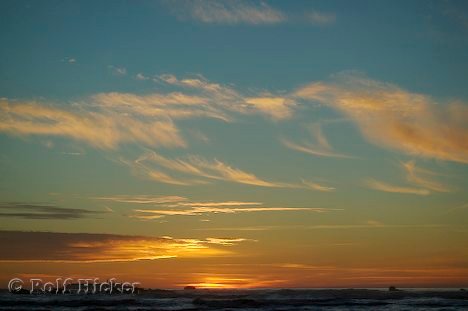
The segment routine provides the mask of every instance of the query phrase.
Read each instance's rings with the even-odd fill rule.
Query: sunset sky
[[[99,277],[141,282],[144,287],[179,288],[189,284],[207,288],[298,287],[468,287],[468,1],[54,1],[0,1],[0,288],[13,278]]]

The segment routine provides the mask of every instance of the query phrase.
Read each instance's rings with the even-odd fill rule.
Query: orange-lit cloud
[[[211,244],[222,245],[231,246],[237,244],[241,242],[248,241],[247,239],[241,238],[206,238],[206,243]]]
[[[251,173],[235,168],[218,160],[209,161],[199,156],[188,156],[184,158],[169,159],[152,151],[145,154],[133,162],[124,162],[138,173],[142,174],[155,181],[172,184],[185,185],[207,183],[206,179],[227,181],[244,184],[267,187],[283,187],[284,184],[267,181],[260,178]],[[165,172],[163,170],[169,171],[173,174],[181,174],[186,175],[183,177],[176,177]]]
[[[287,119],[293,116],[293,111],[294,103],[292,100],[282,97],[254,97],[246,99],[246,103],[252,106],[257,109],[264,114],[271,117],[272,119],[279,120]]]
[[[101,149],[116,149],[119,145],[127,143],[139,143],[154,147],[183,147],[187,145],[174,121],[175,120],[195,118],[210,118],[232,123],[236,116],[245,115],[260,114],[275,120],[282,120],[292,116],[294,104],[292,99],[263,92],[245,95],[232,87],[210,82],[201,76],[193,78],[179,79],[172,75],[163,75],[153,79],[157,82],[180,88],[175,92],[156,92],[144,95],[114,92],[96,94],[72,103],[53,104],[46,101],[19,101],[2,98],[0,102],[0,132],[21,136],[39,135],[48,136],[65,137],[84,142]],[[198,137],[206,141],[206,137],[199,133]],[[162,174],[155,173],[158,178],[163,178]]]
[[[134,209],[135,214],[131,215],[131,217],[148,220],[162,218],[168,216],[199,216],[209,214],[233,214],[240,213],[263,212],[298,212],[303,211],[316,212],[320,213],[325,212],[335,211],[340,209],[317,208],[307,207],[270,207],[260,206],[263,204],[259,202],[229,201],[212,202],[200,202],[180,201],[182,202],[166,203],[157,203],[157,209]]]
[[[320,123],[313,123],[309,128],[311,134],[315,141],[314,144],[307,142],[299,144],[283,138],[281,141],[285,146],[291,149],[309,154],[316,156],[323,157],[348,158],[353,158],[347,155],[335,152],[329,143],[326,137],[323,133],[322,128]]]
[[[192,207],[209,207],[238,206],[255,206],[262,205],[262,203],[260,202],[254,202],[234,201],[225,201],[221,202],[179,202],[175,204],[167,206],[172,207],[187,206]]]
[[[417,167],[414,161],[408,161],[401,164],[407,174],[407,180],[412,183],[432,191],[441,192],[449,192],[453,190],[451,188],[435,180],[429,176],[437,175],[435,172],[425,169]]]
[[[268,92],[262,92],[254,94],[245,94],[237,90],[231,86],[210,82],[201,75],[191,78],[186,78],[180,79],[173,75],[165,74],[158,77],[159,80],[171,85],[180,87],[184,90],[192,91],[199,96],[206,99],[206,101],[213,110],[222,111],[227,115],[231,112],[247,115],[256,114],[260,114],[265,116],[274,120],[282,120],[287,119],[293,116],[294,110],[296,104],[292,98],[283,96],[275,95]]]
[[[82,99],[78,102],[56,105],[45,102],[0,100],[0,132],[21,136],[36,135],[68,137],[102,149],[114,149],[125,143],[138,143],[153,147],[186,147],[187,143],[183,138],[175,122],[180,119],[195,118],[212,118],[226,122],[234,122],[238,116],[259,114],[274,120],[285,120],[294,117],[298,99],[321,103],[341,112],[355,122],[365,137],[372,143],[418,156],[468,163],[468,107],[459,103],[439,104],[429,96],[409,92],[391,84],[375,81],[353,74],[342,74],[333,82],[320,82],[307,85],[289,94],[284,95],[263,91],[239,91],[232,86],[211,82],[199,75],[189,78],[178,78],[173,75],[167,74],[151,78],[159,83],[178,90],[173,92],[155,92],[144,95],[114,92],[98,94]],[[350,157],[333,150],[318,123],[310,129],[315,142],[295,142],[290,139],[282,139],[283,144],[289,148],[317,156],[332,157]],[[174,184],[186,184],[161,171],[152,171],[151,176]],[[213,167],[220,163],[209,163]]]
[[[127,203],[141,205],[150,205],[157,208],[142,209],[138,208],[133,210],[135,213],[131,217],[142,219],[156,219],[168,216],[198,216],[212,214],[229,214],[259,212],[298,212],[303,211],[316,212],[320,213],[341,210],[339,209],[303,207],[266,207],[260,202],[234,201],[210,201],[206,202],[190,201],[188,198],[176,196],[156,196],[140,195],[136,196],[125,195],[91,198],[101,200],[119,203]],[[318,191],[332,191],[332,189],[325,188]]]
[[[440,192],[452,192],[451,188],[435,180],[431,176],[438,174],[433,171],[417,167],[414,161],[410,161],[406,162],[402,162],[401,166],[406,174],[406,180],[414,186],[397,186],[373,179],[368,179],[365,183],[369,188],[386,192],[401,193],[421,195],[429,195],[431,191]]]
[[[402,186],[394,185],[384,182],[373,179],[368,179],[366,183],[369,188],[386,192],[395,193],[411,194],[420,195],[429,195],[430,191],[426,189],[421,188],[417,188]]]
[[[146,95],[140,95],[129,93],[110,92],[112,93],[102,93],[94,95],[88,100],[98,106],[111,111],[139,116],[156,118],[161,117],[176,119],[198,118],[202,117],[222,120],[228,122],[232,118],[222,110],[222,106],[213,104],[208,97],[200,96],[196,94],[187,94],[179,92],[165,93],[154,93]]]
[[[0,256],[0,262],[61,262],[80,263],[103,262],[118,262],[163,259],[179,257],[205,257],[232,254],[227,248],[249,240],[241,238],[225,238],[189,239],[177,239],[170,237],[157,237],[104,234],[72,233],[37,232],[9,231],[0,231],[0,245],[2,249],[8,249],[8,252],[3,252]]]
[[[254,174],[231,166],[216,159],[210,161],[199,156],[191,155],[181,158],[169,159],[153,151],[149,151],[134,161],[130,161],[122,159],[119,161],[128,166],[135,174],[158,182],[176,185],[186,185],[207,184],[214,180],[218,180],[264,187],[305,189],[328,192],[336,189],[334,188],[325,186],[315,182],[304,180],[300,183],[294,183],[270,181],[258,177]]]
[[[66,137],[85,142],[98,148],[105,149],[112,149],[123,143],[138,142],[151,146],[182,147],[186,144],[180,135],[178,129],[170,119],[166,118],[144,121],[132,116],[116,113],[115,111],[99,109],[95,111],[88,107],[77,105],[72,105],[70,110],[49,106],[45,104],[36,102],[16,102],[5,100],[0,100],[0,131],[18,136],[39,135]]]
[[[305,185],[311,189],[322,192],[331,192],[336,190],[336,188],[327,186],[314,182],[303,180],[303,184]]]
[[[211,206],[197,206],[187,209],[134,209],[135,214],[131,216],[133,217],[141,219],[156,219],[168,216],[198,216],[208,214],[234,214],[239,213],[262,212],[287,212],[296,211],[325,212],[333,211],[337,209],[298,207],[235,207],[225,206],[221,207]]]
[[[420,94],[408,92],[394,85],[371,80],[360,76],[350,74],[339,77],[334,83],[313,83],[301,88],[294,93],[297,97],[324,104],[344,113],[356,123],[365,137],[374,144],[402,151],[408,154],[457,162],[468,163],[468,108],[462,104],[454,103],[438,104],[430,97]]]

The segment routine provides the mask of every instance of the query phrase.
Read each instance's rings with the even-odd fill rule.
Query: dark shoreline
[[[402,309],[407,310],[468,310],[468,291],[457,289],[405,289],[399,290],[365,289],[211,289],[172,290],[156,289],[150,289],[134,295],[124,294],[113,295],[105,294],[88,295],[80,294],[35,294],[19,295],[12,294],[5,290],[0,290],[0,310],[74,310],[78,308],[82,310],[172,310],[272,310],[396,310]]]

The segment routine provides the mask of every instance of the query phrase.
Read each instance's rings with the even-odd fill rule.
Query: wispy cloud
[[[280,11],[273,8],[265,2],[242,0],[237,1],[219,0],[196,0],[192,1],[188,1],[166,2],[178,17],[183,20],[189,19],[208,24],[224,24],[228,25],[241,24],[249,24],[253,25],[268,24],[276,24],[284,21],[287,17]]]
[[[420,168],[416,166],[415,161],[408,161],[401,164],[407,174],[407,180],[412,183],[420,186],[432,191],[441,192],[450,192],[453,190],[449,187],[435,180],[429,176],[437,175],[437,173],[426,169]]]
[[[316,212],[320,213],[333,211],[337,209],[294,207],[247,207],[225,206],[221,207],[203,206],[199,206],[186,209],[138,209],[134,210],[135,214],[130,217],[149,220],[162,218],[168,216],[200,216],[210,214],[235,214],[242,213],[265,212]]]
[[[123,159],[119,161],[131,169],[135,174],[158,182],[176,185],[192,185],[207,184],[214,180],[218,180],[262,187],[308,189],[319,191],[331,191],[335,189],[328,187],[318,183],[304,180],[300,183],[279,182],[266,180],[259,177],[252,173],[236,168],[217,159],[212,160],[208,160],[200,156],[190,155],[180,158],[171,159],[163,156],[153,151],[149,151],[134,161],[130,161]]]
[[[206,238],[206,243],[211,244],[229,246],[236,245],[236,244],[247,241],[255,241],[243,238]]]
[[[167,87],[178,88],[176,92],[156,92],[144,95],[113,92],[95,94],[75,102],[59,104],[46,101],[22,101],[0,98],[0,132],[18,136],[50,136],[65,137],[84,142],[101,149],[116,149],[122,144],[137,143],[153,147],[186,147],[187,143],[182,136],[174,120],[198,118],[208,118],[230,122],[243,115],[262,115],[273,120],[284,120],[292,116],[295,105],[293,99],[265,92],[249,92],[243,93],[230,86],[210,82],[201,76],[179,79],[172,75],[162,75],[153,79]],[[199,135],[198,139],[206,140],[206,136]],[[149,78],[142,75],[138,78]]]
[[[468,107],[459,103],[438,104],[428,96],[409,92],[390,84],[371,80],[355,74],[339,74],[334,82],[322,82],[310,84],[289,94],[272,93],[267,91],[241,92],[232,86],[211,82],[199,75],[189,78],[178,78],[167,73],[153,78],[168,88],[177,88],[174,92],[156,92],[145,95],[126,93],[100,93],[66,105],[53,105],[47,102],[22,101],[0,99],[0,132],[21,136],[38,135],[68,137],[102,149],[115,149],[124,143],[137,143],[152,147],[186,147],[187,143],[175,122],[180,119],[197,118],[211,118],[232,123],[239,117],[245,115],[261,115],[273,120],[286,120],[294,116],[299,100],[318,102],[340,111],[356,123],[363,134],[371,143],[418,156],[468,163]],[[310,128],[314,142],[295,142],[289,139],[281,140],[286,147],[316,156],[346,158],[351,156],[334,151],[319,123]],[[209,162],[198,159],[198,171],[216,170],[227,172],[228,168],[218,161]],[[153,170],[151,174],[154,178],[177,184],[187,184],[162,171]],[[229,175],[240,173],[232,171],[227,175],[220,174],[219,179],[230,179]],[[198,182],[190,180],[189,184]]]
[[[75,156],[81,156],[84,154],[80,152],[61,152],[62,155]]]
[[[320,208],[310,207],[277,207],[263,206],[265,203],[250,201],[238,201],[234,200],[226,201],[194,201],[184,197],[176,196],[161,196],[139,195],[135,196],[129,195],[117,195],[119,196],[92,197],[89,199],[102,200],[117,203],[124,203],[134,205],[151,205],[152,208],[137,208],[133,209],[134,214],[131,214],[130,217],[142,219],[156,219],[168,216],[199,216],[213,214],[230,214],[260,212],[315,212],[319,213],[335,211],[340,211],[341,209]],[[332,191],[327,188],[318,191]]]
[[[251,240],[236,237],[232,238],[228,237],[222,238],[211,237],[204,239],[179,239],[167,237],[132,236],[124,235],[75,233],[35,232],[13,231],[0,231],[0,247],[9,251],[0,253],[0,262],[10,261],[15,262],[62,262],[83,263],[106,262],[120,262],[144,260],[153,260],[180,257],[200,257],[221,256],[233,253],[225,248]],[[11,245],[17,245],[13,249]]]
[[[0,131],[18,136],[39,135],[66,137],[85,142],[98,148],[105,149],[114,149],[121,143],[136,142],[154,146],[181,147],[186,145],[173,121],[166,116],[155,117],[150,120],[139,119],[138,115],[121,113],[116,109],[110,109],[106,107],[87,104],[72,104],[69,109],[49,105],[45,103],[31,102],[20,102],[3,99],[0,103]]]
[[[210,161],[198,156],[188,156],[184,158],[169,159],[153,151],[146,153],[134,162],[124,162],[128,165],[138,174],[142,174],[149,178],[159,182],[180,185],[186,185],[206,183],[210,180],[220,180],[265,187],[282,187],[287,185],[264,180],[251,173],[235,168],[218,160]],[[177,177],[170,175],[170,173],[163,172],[163,170],[169,171],[173,174],[181,174],[185,177]]]
[[[143,204],[152,204],[173,203],[177,203],[182,202],[187,200],[187,198],[179,196],[162,196],[140,195],[119,195],[115,196],[93,197],[92,199],[122,203]]]
[[[305,225],[284,225],[262,226],[233,227],[212,227],[196,229],[193,230],[214,231],[259,231],[282,230],[345,230],[380,229],[391,229],[395,228],[404,229],[406,228],[411,229],[442,228],[447,227],[447,224],[385,224],[373,221],[367,221],[366,223],[348,224],[327,224]]]
[[[253,206],[260,205],[264,204],[260,202],[256,202],[234,201],[223,201],[221,202],[179,202],[173,205],[168,205],[171,207],[178,206],[199,207],[216,207],[231,206],[229,207],[236,206]]]
[[[77,62],[76,58],[70,57],[66,57],[62,59],[62,62],[67,62],[65,63],[73,64]]]
[[[428,195],[431,193],[427,189],[417,188],[393,185],[380,181],[374,179],[370,179],[366,181],[366,183],[369,188],[386,192],[397,193],[409,194],[422,195]]]
[[[308,22],[315,25],[321,26],[325,26],[333,24],[336,22],[336,14],[334,13],[321,12],[316,10],[314,10],[305,13],[305,17]]]
[[[69,208],[64,208],[53,205],[25,203],[16,203],[12,202],[6,203],[0,203],[0,218],[16,218],[40,220],[57,219],[65,220],[82,218],[94,216],[102,214],[102,212],[83,209]]]
[[[301,144],[295,143],[282,137],[281,141],[285,146],[291,149],[302,152],[312,155],[322,157],[347,158],[354,158],[351,156],[335,152],[328,141],[322,130],[321,123],[315,123],[309,126],[311,136],[314,138],[315,142],[314,144],[307,142]]]
[[[124,93],[113,92],[109,93],[103,93],[97,94],[91,97],[90,101],[100,107],[120,113],[124,113],[148,118],[166,118],[179,119],[198,118],[203,117],[229,121],[230,119],[215,103],[211,102],[209,97],[186,93],[179,92],[165,93],[154,93],[146,95],[141,95],[129,93]]]
[[[253,174],[233,167],[227,164],[215,159],[214,161],[208,161],[200,157],[191,157],[189,161],[199,170],[199,175],[205,177],[215,179],[228,181],[245,184],[266,187],[281,187],[284,186],[280,183],[267,181],[258,177]]]
[[[414,161],[412,161],[399,163],[405,172],[407,181],[413,185],[411,186],[399,186],[393,185],[373,179],[366,180],[366,185],[372,189],[388,192],[413,194],[420,195],[429,195],[431,191],[440,192],[452,192],[451,188],[433,179],[431,176],[438,174],[434,172],[426,169],[417,167]]]
[[[112,74],[116,75],[117,76],[125,76],[127,73],[127,69],[125,67],[121,67],[112,65],[109,65],[108,67],[110,71],[111,69]]]
[[[254,107],[264,114],[270,117],[275,120],[282,120],[287,119],[292,117],[293,113],[292,109],[295,105],[293,101],[289,99],[282,97],[275,97],[272,96],[268,97],[260,97],[246,98],[246,103]]]
[[[376,223],[372,221],[368,221],[367,223],[361,224],[335,224],[317,225],[305,226],[304,229],[340,229],[344,230],[361,229],[377,229],[400,228],[442,228],[447,226],[443,224],[388,224]]]
[[[234,112],[242,114],[260,114],[265,116],[274,120],[284,120],[292,117],[296,105],[293,99],[288,97],[276,95],[269,92],[258,92],[254,94],[246,94],[237,90],[232,86],[215,83],[209,81],[200,75],[190,78],[186,78],[180,79],[173,75],[168,74],[158,76],[159,80],[171,85],[177,86],[197,92],[200,97],[204,98],[209,105],[211,110],[215,111],[219,114],[223,109],[225,115],[230,112]]]
[[[135,75],[135,79],[140,80],[150,80],[151,78],[146,76],[142,73],[138,73]]]
[[[337,190],[335,189],[337,188],[327,186],[314,182],[303,180],[303,184],[312,189],[318,191],[325,192],[329,192]]]
[[[445,160],[468,163],[468,108],[464,105],[457,103],[438,104],[428,96],[406,91],[394,85],[371,80],[355,74],[343,74],[337,76],[335,82],[329,83],[312,83],[294,92],[297,97],[322,103],[342,112],[357,124],[365,137],[374,144],[402,151],[408,154]]]
[[[183,0],[179,1],[166,1],[165,4],[178,19],[182,21],[190,20],[206,24],[221,25],[271,25],[285,23],[297,23],[305,22],[317,26],[328,26],[336,23],[336,14],[332,12],[326,12],[310,9],[302,14],[298,14],[281,10],[272,6],[265,1],[253,0],[240,0],[236,1],[222,0]]]

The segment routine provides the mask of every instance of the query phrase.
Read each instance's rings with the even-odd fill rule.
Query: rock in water
[[[186,286],[185,285],[184,290],[196,290],[196,287],[194,286]]]

